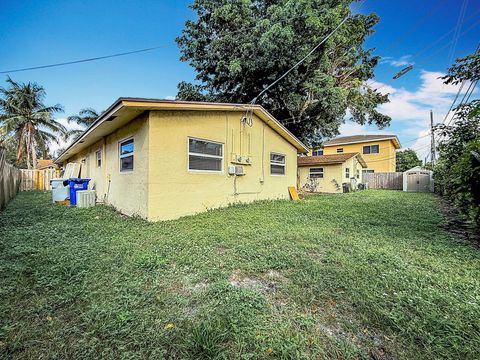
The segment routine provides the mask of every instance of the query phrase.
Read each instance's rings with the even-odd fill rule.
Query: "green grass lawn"
[[[149,223],[137,218],[127,218],[104,206],[85,210],[50,204],[50,193],[21,193],[0,216],[0,358],[89,358],[246,359],[350,359],[363,358],[386,359],[480,359],[480,251],[459,242],[442,227],[446,222],[439,209],[438,199],[434,195],[384,191],[364,191],[350,194],[312,196],[301,202],[274,201],[235,206],[169,222]]]

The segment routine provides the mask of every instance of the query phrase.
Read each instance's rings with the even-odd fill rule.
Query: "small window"
[[[374,173],[374,170],[363,170],[363,172],[362,170],[363,174],[368,173]]]
[[[271,175],[285,175],[285,164],[286,164],[285,160],[285,155],[274,153],[270,153],[270,171]]]
[[[134,139],[129,139],[121,142],[120,141],[119,148],[120,168],[120,172],[133,171],[134,167]]]
[[[363,149],[363,154],[378,154],[379,152],[379,145],[372,145],[370,146],[364,146]]]
[[[350,177],[350,170],[349,168],[345,168],[345,176],[348,180]]]
[[[188,149],[188,169],[192,171],[213,172],[223,172],[223,144],[218,142],[189,138]]]
[[[337,148],[336,151],[338,153],[343,153],[344,152],[343,148]]]
[[[360,177],[360,172],[358,169],[356,172],[356,178],[359,179]]]
[[[101,167],[102,158],[102,154],[101,150],[97,150],[95,154],[96,164],[97,167]]]
[[[310,168],[309,177],[312,178],[323,178],[324,176],[324,168]]]
[[[312,151],[312,156],[319,156],[323,155],[323,149],[317,149]]]

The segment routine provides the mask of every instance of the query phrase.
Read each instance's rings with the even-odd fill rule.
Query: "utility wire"
[[[175,45],[173,44],[166,44],[148,48],[135,50],[127,52],[118,53],[102,56],[83,59],[65,62],[51,64],[10,70],[0,71],[0,74],[4,74],[18,72],[48,68],[56,67],[75,64],[100,60],[111,58],[124,56],[139,53],[153,51],[161,48],[165,48]],[[309,16],[306,14],[296,16],[287,18],[283,18],[279,19],[272,24],[277,24],[282,22],[304,17]],[[246,28],[235,30],[229,31],[228,34],[243,32],[257,28],[257,26]],[[267,18],[256,20],[256,21],[269,19]],[[325,11],[321,11],[318,15],[319,15]]]
[[[12,73],[17,72],[49,68],[68,65],[74,64],[94,61],[123,56],[139,53],[153,51],[158,49],[168,47],[173,45],[170,44],[168,45],[163,45],[147,48],[125,52],[108,55],[104,56],[89,58],[78,60],[53,64],[37,66],[4,71],[0,71],[0,74]]]
[[[449,56],[449,63],[450,65],[453,61],[454,57],[457,43],[458,43],[458,39],[460,35],[460,32],[465,16],[466,9],[468,4],[468,0],[463,0],[458,19],[453,38],[452,48],[451,48]]]
[[[446,114],[442,123],[445,124],[448,116],[454,107],[457,100],[463,88],[466,83],[466,79],[461,84],[453,101],[449,109]],[[461,106],[466,97],[470,90],[472,88],[472,93],[474,89],[472,87],[473,83],[471,82],[461,101],[457,107]],[[480,49],[480,43],[479,43],[474,53],[474,54],[478,54]],[[452,117],[446,125],[449,126],[452,121],[454,117],[453,115]]]
[[[252,105],[256,103],[257,99],[265,93],[279,82],[292,71],[302,63],[312,54],[326,41],[346,22],[349,17],[350,16],[346,16],[340,23],[340,24],[335,27],[335,29],[322,39],[322,41],[318,44],[305,56],[282,75],[277,79],[269,85],[256,96],[251,102]]]
[[[416,53],[409,58],[411,59],[415,59],[441,41],[453,32],[455,31],[456,27],[454,27],[426,46]],[[421,62],[434,56],[438,52],[451,45],[453,40],[451,40],[433,52],[434,53],[430,52],[427,57],[423,57],[423,59]],[[480,24],[480,20],[478,20],[473,23],[465,30],[458,36],[462,36],[469,32],[473,29]],[[466,21],[468,21],[476,17],[477,14],[480,13],[480,9],[469,16]],[[372,80],[370,83],[366,83],[364,86],[369,87],[374,84]],[[389,84],[385,84],[374,90],[377,91]]]
[[[440,9],[445,5],[447,1],[443,0],[438,2],[437,6],[436,6],[430,10],[427,14],[418,20],[410,29],[410,30],[404,33],[400,36],[394,41],[389,44],[386,48],[381,51],[385,52],[393,47],[398,45],[407,39],[409,36],[411,34],[421,26],[432,16]]]

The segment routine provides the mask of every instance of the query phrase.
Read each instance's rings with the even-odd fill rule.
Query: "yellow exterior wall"
[[[297,150],[255,115],[252,127],[240,124],[245,112],[165,111],[150,111],[150,149],[151,155],[149,159],[149,219],[154,220],[172,219],[237,202],[250,202],[254,200],[288,198],[288,186],[296,186]],[[191,137],[224,143],[224,160],[222,173],[210,173],[192,172],[188,170],[188,137]],[[286,174],[282,176],[270,175],[270,151],[286,155]],[[246,175],[237,177],[228,175],[227,167],[238,157],[251,158],[251,165],[242,164]]]
[[[299,180],[299,189],[303,191],[307,191],[329,193],[342,193],[343,164],[333,164],[331,165],[327,165],[303,166],[298,168]],[[323,166],[324,172],[324,178],[316,178],[312,180],[312,188],[309,188],[308,184],[310,179],[309,174],[310,168],[318,168]]]
[[[97,199],[114,206],[121,212],[128,215],[136,215],[153,220],[168,220],[237,202],[249,202],[262,199],[289,199],[288,186],[296,186],[297,172],[297,149],[255,115],[252,127],[240,124],[245,111],[236,112],[204,111],[151,111],[145,113],[66,161],[82,163],[81,177],[91,177],[91,184],[97,191]],[[224,144],[223,173],[212,173],[192,172],[188,170],[188,137],[220,142]],[[119,172],[119,142],[130,137],[134,137],[134,170],[130,172]],[[270,151],[286,155],[286,172],[284,176],[270,175]],[[250,164],[242,163],[246,176],[228,176],[228,165],[233,164],[239,157],[250,159]],[[102,167],[96,167],[95,151],[102,149]]]
[[[138,215],[146,218],[148,205],[148,142],[148,115],[146,114],[135,119],[98,142],[68,159],[64,165],[68,162],[76,162],[81,164],[81,171],[80,176],[91,178],[89,189],[95,188],[98,200],[112,205],[124,214],[131,215]],[[119,172],[119,141],[130,137],[134,137],[134,170],[130,172]],[[98,149],[102,149],[102,167],[96,167],[96,153]]]
[[[362,183],[362,167],[355,156],[340,164],[305,166],[298,167],[298,186],[300,190],[310,192],[339,193],[343,192],[342,183],[350,183],[353,190],[356,184]],[[310,168],[321,168],[322,166],[324,170],[324,178],[316,178],[310,181]],[[349,168],[350,177],[346,178],[346,168]],[[357,179],[357,170],[359,170],[358,177]],[[353,181],[352,178],[356,178]]]
[[[337,148],[343,148],[343,152],[346,153],[359,152],[364,159],[368,166],[365,170],[373,170],[376,172],[396,172],[396,153],[394,144],[391,139],[378,141],[357,143],[331,146],[324,147],[324,155],[337,154]],[[379,154],[363,154],[363,147],[368,145],[379,145]]]

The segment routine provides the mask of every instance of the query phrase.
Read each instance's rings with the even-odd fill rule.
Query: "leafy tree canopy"
[[[388,97],[365,86],[365,82],[373,77],[379,57],[372,55],[373,49],[363,49],[365,38],[373,33],[373,27],[380,20],[375,14],[365,15],[351,15],[349,7],[353,0],[299,0],[295,1],[279,0],[195,0],[191,7],[197,14],[197,20],[186,22],[182,35],[176,39],[181,51],[181,60],[189,62],[196,72],[197,84],[183,82],[178,85],[178,98],[184,100],[217,101],[243,103],[249,103],[264,89],[303,57],[338,25],[347,16],[351,16],[328,40],[303,63],[257,101],[267,109],[278,119],[296,119],[287,126],[295,134],[310,145],[317,145],[322,138],[336,135],[348,112],[352,120],[360,124],[375,124],[382,128],[389,124],[390,118],[376,110],[377,106],[388,101]]]
[[[439,159],[434,169],[437,191],[450,200],[466,217],[480,227],[480,100],[477,98],[461,105],[456,108],[452,124],[440,126],[437,134],[442,136],[439,146]],[[480,54],[478,53],[457,60],[448,71],[447,75],[443,78],[445,83],[457,84],[468,80],[475,84],[480,78]]]
[[[61,105],[47,106],[43,103],[46,93],[43,87],[33,82],[25,83],[20,83],[15,81],[8,77],[6,81],[9,86],[6,88],[0,87],[0,143],[11,153],[11,149],[15,148],[17,164],[25,163],[28,168],[36,166],[38,154],[47,154],[50,142],[54,142],[58,143],[59,137],[63,136],[66,132],[65,127],[54,118],[54,114],[63,111]]]
[[[399,151],[396,154],[396,171],[399,172],[404,172],[414,167],[422,165],[422,161],[418,158],[417,154],[414,150],[410,149],[405,149],[407,150]]]

